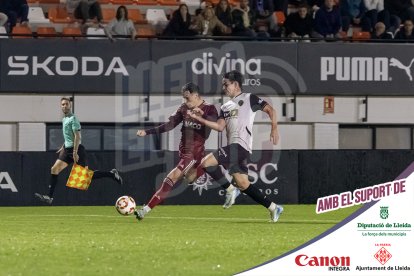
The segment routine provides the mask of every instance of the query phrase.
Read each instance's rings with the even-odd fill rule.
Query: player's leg
[[[216,182],[220,184],[222,188],[226,191],[225,201],[223,207],[226,209],[231,207],[235,203],[235,199],[239,196],[240,192],[237,188],[233,186],[230,182],[225,176],[219,164],[226,168],[230,163],[230,154],[229,154],[232,150],[233,145],[229,145],[209,154],[202,159],[201,164],[197,167],[195,175],[194,173],[190,176],[190,180],[198,178],[205,173],[209,174]]]
[[[59,173],[68,166],[68,163],[59,159],[57,159],[51,169],[51,174],[48,195],[43,195],[38,193],[34,193],[36,197],[43,202],[50,204],[52,203],[53,199],[53,195],[57,184],[58,178]],[[65,155],[60,154],[59,157],[60,158]]]
[[[269,210],[272,222],[276,222],[278,220],[280,215],[283,211],[283,207],[280,205],[278,205],[266,198],[266,196],[257,188],[253,185],[251,185],[248,179],[247,172],[244,172],[242,169],[237,172],[235,169],[232,175],[234,179],[236,184],[241,191],[251,197],[255,201],[265,207]]]
[[[110,178],[114,179],[117,183],[121,185],[123,184],[123,180],[118,171],[116,168],[115,168],[110,171],[100,171],[98,170],[94,171],[94,174],[92,180],[94,180],[102,178]],[[79,157],[78,164],[84,167],[86,166],[86,151],[84,146],[83,145],[79,145],[78,152]]]
[[[147,204],[140,208],[135,210],[135,214],[138,220],[142,220],[145,216],[148,213],[154,208],[167,198],[170,192],[173,188],[176,183],[184,176],[183,171],[189,166],[191,166],[192,158],[187,159],[181,159],[179,163],[167,176],[163,181],[160,187]]]

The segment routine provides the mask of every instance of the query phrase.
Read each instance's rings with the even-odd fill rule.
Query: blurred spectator
[[[377,22],[374,28],[374,30],[371,34],[371,39],[384,40],[389,40],[393,39],[392,35],[391,34],[386,32],[386,27],[384,23],[382,22]]]
[[[29,8],[28,4],[26,0],[0,0],[0,12],[4,13],[8,18],[9,26],[10,32],[17,23],[19,18],[20,20],[20,24],[27,24],[28,22],[28,16]],[[4,21],[4,16],[3,19]]]
[[[101,22],[103,18],[102,16],[102,12],[101,7],[98,1],[96,0],[62,0],[67,2],[67,9],[69,13],[73,13],[73,14],[76,19],[81,19],[82,21],[82,25],[86,23],[88,19],[93,19],[96,17],[99,25],[101,25]]]
[[[344,0],[339,2],[340,7],[342,19],[342,30],[346,33],[351,25],[356,26],[361,26],[362,31],[367,32],[371,32],[377,20],[377,13],[375,10],[371,13],[372,18],[368,17],[366,13],[366,8],[362,0]]]
[[[255,26],[256,28],[256,32],[267,32],[273,35],[277,35],[278,31],[277,19],[274,13],[275,9],[274,10],[273,0],[251,0],[250,5],[250,9],[255,12],[256,16],[256,22]]]
[[[386,10],[388,10],[391,15],[394,15],[400,18],[402,20],[399,22],[401,25],[401,21],[405,21],[405,19],[414,19],[414,8],[411,0],[384,0],[384,6]]]
[[[173,12],[172,17],[170,20],[163,33],[164,36],[192,36],[196,34],[195,30],[190,30],[191,22],[191,16],[189,12],[188,7],[186,4],[181,4],[178,9]]]
[[[195,30],[198,34],[205,36],[212,36],[215,29],[217,28],[224,34],[230,34],[232,30],[225,25],[215,16],[213,8],[209,7],[206,7],[196,19],[194,23],[190,27],[191,30]]]
[[[283,11],[286,17],[288,13],[288,7],[289,1],[287,0],[273,0],[274,10],[277,11]],[[306,1],[303,2],[306,3]]]
[[[254,37],[257,35],[253,29],[254,23],[256,19],[256,14],[250,9],[249,4],[249,0],[239,0],[239,6],[234,8],[232,12],[233,25],[233,29],[232,34],[236,36],[241,36]]]
[[[105,32],[109,39],[113,41],[114,40],[113,35],[120,35],[129,36],[134,40],[136,36],[136,31],[133,23],[128,17],[128,11],[126,7],[122,5],[118,7],[116,14],[116,18],[110,21],[108,25],[104,28]]]
[[[231,28],[232,24],[232,19],[231,8],[229,4],[228,0],[220,0],[216,7],[215,8],[215,13],[218,19],[225,25],[230,28]],[[223,34],[218,30],[215,31],[218,32],[214,34],[220,35]]]
[[[324,4],[321,8],[316,11],[314,22],[314,29],[312,33],[312,37],[319,38],[340,38],[339,32],[341,28],[341,17],[339,9],[335,4],[335,0],[324,0]]]
[[[298,11],[289,15],[286,20],[284,25],[286,30],[286,36],[293,38],[301,37],[302,38],[311,36],[313,20],[311,15],[309,12],[307,4],[299,4]]]
[[[0,26],[3,26],[7,23],[8,19],[7,15],[4,13],[0,12]]]
[[[395,32],[398,29],[401,22],[397,16],[393,15],[391,16],[388,10],[384,9],[384,0],[364,0],[364,4],[367,10],[366,14],[370,19],[371,17],[371,23],[377,22],[379,21],[384,23],[387,31]]]
[[[414,24],[412,19],[406,19],[404,22],[403,27],[400,28],[395,37],[396,40],[410,40],[410,42],[414,42],[414,36],[413,32]],[[401,42],[405,42],[403,41],[398,41]]]

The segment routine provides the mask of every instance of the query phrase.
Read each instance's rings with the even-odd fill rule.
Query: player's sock
[[[268,208],[271,206],[272,202],[268,199],[266,197],[263,193],[259,192],[261,191],[253,185],[248,185],[250,186],[246,189],[242,191],[244,193],[251,197],[253,200],[267,208]]]
[[[107,177],[112,178],[113,178],[113,173],[112,173],[108,171],[94,171],[93,180]]]
[[[224,188],[226,189],[228,188],[230,184],[229,182],[223,173],[220,167],[218,166],[211,166],[213,167],[209,167],[205,168],[206,173],[207,173],[218,183]]]
[[[268,210],[272,212],[273,211],[276,209],[277,205],[273,202],[271,202],[271,204],[268,208]]]
[[[234,189],[234,186],[232,185],[231,184],[228,180],[227,183],[222,184],[221,187],[226,190],[230,192],[231,191]]]
[[[153,196],[149,202],[146,206],[147,206],[152,209],[156,206],[160,204],[168,195],[169,193],[172,189],[175,183],[168,177],[166,177],[163,182],[160,188],[159,189]]]
[[[49,194],[48,194],[50,198],[53,198],[54,191],[57,184],[58,176],[59,175],[51,174],[51,177],[49,189]]]

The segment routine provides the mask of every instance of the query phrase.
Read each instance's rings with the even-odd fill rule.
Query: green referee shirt
[[[62,126],[64,141],[65,148],[70,148],[74,146],[74,133],[75,131],[79,131],[81,130],[81,126],[79,121],[75,115],[73,114],[67,114],[62,120]]]

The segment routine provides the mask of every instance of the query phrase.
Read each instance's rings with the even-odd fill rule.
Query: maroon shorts
[[[179,154],[180,160],[177,166],[177,168],[184,172],[185,175],[191,168],[196,168],[201,162],[204,156],[204,151],[199,151],[201,152],[190,152],[184,153],[180,152]]]

